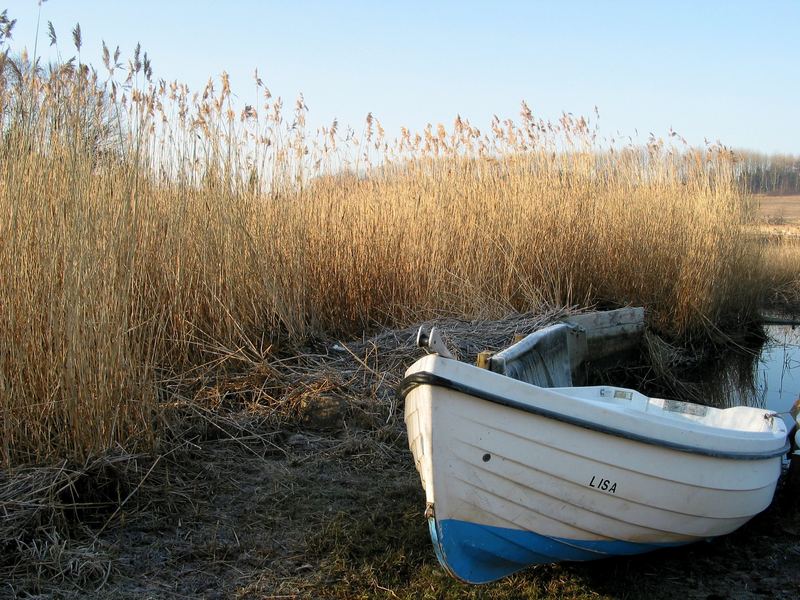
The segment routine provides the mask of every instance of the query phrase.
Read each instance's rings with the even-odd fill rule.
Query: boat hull
[[[712,446],[691,453],[681,439],[660,443],[608,433],[603,426],[603,419],[620,420],[631,410],[587,404],[585,411],[597,428],[549,417],[546,409],[559,401],[565,405],[575,401],[561,394],[438,357],[428,357],[409,370],[409,375],[427,373],[434,376],[430,383],[415,385],[405,393],[405,415],[411,449],[426,492],[430,532],[440,562],[455,577],[473,583],[486,583],[534,564],[590,560],[615,555],[634,554],[715,537],[733,531],[770,504],[780,471],[783,443],[778,432],[753,435],[739,443],[745,452],[716,453]],[[458,388],[436,384],[440,380],[464,379],[465,371],[479,389],[500,390],[503,397],[544,409],[544,414],[523,410],[519,406],[489,401]]]
[[[431,516],[429,523],[431,537],[437,557],[441,565],[453,576],[469,583],[488,583],[533,565],[554,563],[566,561],[587,561],[612,556],[633,555],[682,544],[678,543],[641,543],[616,540],[587,540],[563,539],[514,528],[485,525],[452,519],[437,520]]]

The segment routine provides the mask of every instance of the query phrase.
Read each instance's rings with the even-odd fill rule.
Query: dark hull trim
[[[398,387],[398,395],[403,400],[414,389],[423,385],[442,387],[466,394],[504,406],[551,419],[586,429],[651,445],[668,448],[672,450],[724,459],[749,460],[762,460],[782,456],[790,451],[788,440],[781,449],[757,453],[722,451],[675,443],[628,432],[624,430],[599,424],[514,400],[489,392],[425,371],[421,371],[405,377]]]

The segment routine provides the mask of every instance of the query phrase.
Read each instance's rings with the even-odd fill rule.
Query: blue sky
[[[753,2],[624,1],[502,2],[307,2],[143,0],[128,2],[84,0],[51,0],[42,6],[39,51],[47,57],[46,22],[54,22],[62,56],[72,56],[70,29],[80,21],[84,39],[83,60],[99,64],[101,39],[127,56],[138,41],[151,56],[156,77],[178,79],[197,89],[211,76],[226,70],[242,103],[252,103],[256,95],[251,75],[255,67],[274,94],[290,100],[303,91],[313,125],[328,123],[335,117],[359,130],[371,110],[391,135],[402,125],[419,129],[429,122],[450,124],[458,113],[484,128],[493,115],[516,118],[524,98],[537,116],[554,119],[564,111],[590,116],[595,105],[599,107],[601,133],[607,137],[638,132],[640,142],[650,132],[665,136],[672,127],[693,143],[701,144],[704,138],[765,152],[800,153],[800,0]],[[18,19],[12,46],[33,48],[38,10],[37,0],[6,1],[10,16]]]

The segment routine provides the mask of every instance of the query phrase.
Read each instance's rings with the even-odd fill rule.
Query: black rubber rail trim
[[[684,452],[719,458],[745,460],[761,460],[786,455],[790,449],[790,445],[787,440],[783,447],[775,450],[755,453],[716,450],[700,447],[681,444],[637,434],[620,429],[603,425],[543,408],[531,405],[495,394],[425,371],[420,371],[405,377],[399,385],[397,392],[402,401],[416,387],[424,385],[442,387],[466,394],[504,406],[594,431],[647,444]]]

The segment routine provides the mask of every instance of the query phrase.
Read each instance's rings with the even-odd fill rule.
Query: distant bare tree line
[[[781,194],[800,194],[800,156],[784,154],[765,154],[749,151],[738,151],[737,154],[740,159],[739,168],[736,173],[749,192],[754,193]]]

